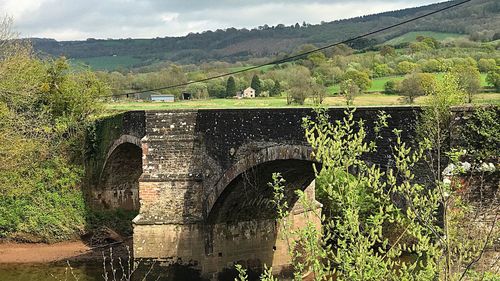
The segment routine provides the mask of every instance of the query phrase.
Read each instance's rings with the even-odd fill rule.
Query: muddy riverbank
[[[127,246],[132,250],[132,243],[131,239],[119,244],[114,244],[107,247],[91,247],[83,241],[62,242],[53,244],[31,243],[20,243],[4,242],[0,243],[0,264],[20,264],[27,263],[31,264],[42,263],[53,263],[70,261],[71,262],[88,262],[93,261],[98,262],[102,261],[103,252],[109,252],[109,248],[112,248],[115,257],[128,258]]]
[[[129,253],[127,246],[132,252],[132,239],[119,243],[102,247],[91,247],[83,241],[64,242],[51,244],[37,244],[4,242],[0,244],[0,281],[70,281],[74,280],[85,281],[98,281],[107,280],[104,276],[103,253],[106,258],[106,271],[108,275],[108,280],[119,280],[128,274],[128,265]],[[199,271],[188,267],[180,266],[165,267],[155,262],[137,261],[131,265],[136,267],[130,279],[134,281],[144,280],[147,275],[146,280],[163,280],[170,281],[191,280],[195,281],[202,280]],[[117,276],[113,276],[110,261],[110,247],[113,254],[113,265]],[[228,280],[235,280],[232,275]],[[118,262],[121,257],[122,265]]]

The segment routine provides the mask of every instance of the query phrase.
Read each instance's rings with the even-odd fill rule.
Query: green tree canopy
[[[471,104],[473,95],[477,94],[481,87],[481,78],[480,73],[477,67],[471,65],[465,64],[460,64],[452,68],[451,72],[455,77],[457,81],[459,86],[467,95],[467,100]]]
[[[288,74],[287,80],[288,84],[287,97],[287,104],[295,103],[300,104],[304,104],[306,98],[311,95],[311,85],[312,81],[309,69],[303,66],[296,65],[298,66],[291,67],[287,72]]]
[[[261,92],[261,83],[260,79],[256,73],[252,78],[251,85],[251,86],[255,91],[257,97]]]
[[[101,111],[101,97],[109,94],[109,87],[97,78],[95,74],[84,69],[72,70],[65,58],[42,60],[35,55],[28,43],[21,40],[5,40],[3,31],[10,29],[0,21],[0,159],[0,234],[0,238],[15,238],[27,241],[56,241],[72,238],[80,234],[84,229],[86,216],[83,195],[79,186],[82,180],[84,143],[86,130],[93,120]]]
[[[495,67],[497,68],[493,71],[488,72],[486,79],[486,82],[492,86],[498,91],[500,91],[500,67]]]
[[[393,46],[387,45],[383,45],[380,50],[380,54],[383,56],[392,56],[396,54],[395,49]]]
[[[274,80],[274,84],[269,93],[270,96],[280,96],[282,91],[280,82],[278,81],[280,80]]]
[[[480,72],[485,73],[487,73],[491,71],[494,71],[496,67],[496,63],[495,59],[491,58],[492,59],[481,58],[478,62],[478,67]]]
[[[388,80],[384,85],[384,92],[387,94],[397,94],[400,92],[401,84],[400,82],[393,80]]]
[[[347,105],[352,105],[356,96],[360,94],[360,89],[354,81],[350,79],[343,81],[340,85],[340,91],[346,100]]]
[[[406,76],[404,80],[401,82],[400,89],[401,94],[405,97],[406,102],[413,103],[415,98],[421,96],[427,95],[432,93],[435,87],[435,79],[434,75],[426,73],[414,73]]]
[[[413,72],[417,69],[418,65],[415,63],[407,61],[402,61],[397,64],[397,70],[399,74],[408,74]]]
[[[233,76],[230,76],[227,80],[226,86],[225,97],[232,97],[236,95],[236,85],[235,80]]]
[[[359,71],[354,69],[350,69],[344,74],[343,79],[344,81],[348,80],[352,80],[358,87],[361,92],[363,92],[367,90],[367,89],[371,87],[372,82],[367,72]]]

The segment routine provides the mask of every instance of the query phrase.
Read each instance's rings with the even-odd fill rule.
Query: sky
[[[233,27],[249,29],[267,24],[271,26],[281,24],[288,25],[305,22],[313,24],[364,15],[440,2],[439,0],[314,0],[158,0],[0,0],[0,16],[11,16],[14,21],[14,29],[23,37],[53,38],[57,40],[84,40],[88,38],[150,38],[170,36],[184,36],[191,32],[199,32]]]

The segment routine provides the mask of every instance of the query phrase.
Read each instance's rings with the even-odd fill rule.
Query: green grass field
[[[366,91],[369,92],[383,92],[385,83],[390,80],[399,81],[403,80],[404,76],[402,75],[398,75],[400,76],[394,76],[384,77],[372,79],[372,86]],[[327,92],[332,95],[340,92],[340,86],[337,84],[332,86],[328,87]],[[488,85],[486,82],[486,74],[481,74],[481,86],[484,87]],[[444,76],[444,73],[439,73],[435,74],[438,80],[442,80]]]
[[[410,32],[385,42],[385,44],[395,45],[403,43],[415,42],[417,36],[422,35],[420,36],[432,37],[439,41],[451,38],[465,37],[461,34],[451,33],[434,32],[430,31],[419,31],[417,32]]]
[[[110,110],[126,111],[131,110],[159,110],[182,109],[213,109],[236,108],[272,108],[295,107],[314,107],[312,100],[307,99],[305,105],[286,105],[286,97],[270,97],[268,98],[242,99],[212,99],[202,100],[180,101],[171,103],[153,102],[141,102],[131,101],[111,102],[106,104],[106,108]],[[354,106],[395,106],[404,104],[402,96],[394,95],[389,95],[378,93],[366,93],[355,98]],[[493,104],[500,105],[500,93],[483,93],[475,96],[473,102],[479,104]],[[346,106],[345,98],[338,96],[331,96],[324,99],[323,106]],[[418,97],[415,104],[423,104],[425,101],[425,97]]]
[[[104,56],[100,57],[85,58],[72,60],[72,64],[83,64],[88,65],[91,69],[96,70],[104,70],[111,71],[115,70],[119,68],[128,68],[133,66],[141,62],[141,59],[130,56]]]
[[[151,110],[184,109],[204,109],[215,108],[219,109],[228,108],[266,108],[289,107],[302,107],[299,105],[286,105],[286,97],[271,97],[267,98],[243,99],[212,99],[184,101],[177,101],[172,103],[152,102],[122,101],[110,102],[106,104],[106,108],[110,110],[126,111],[129,110]],[[398,95],[388,95],[383,93],[385,83],[390,80],[402,80],[405,76],[395,76],[373,79],[372,86],[366,93],[355,98],[354,105],[359,106],[391,106],[404,104],[403,97]],[[337,95],[339,88],[338,84],[328,88],[328,97],[325,98],[323,105],[328,106],[345,106],[346,103],[344,98]],[[480,104],[495,104],[500,105],[500,93],[485,92],[475,96],[474,102]],[[314,105],[311,99],[307,99],[304,106],[310,107]],[[421,97],[416,100],[417,105],[425,102],[425,97]],[[488,85],[485,81],[486,75],[482,73],[481,77],[483,86]],[[436,73],[437,79],[443,79],[445,73]]]

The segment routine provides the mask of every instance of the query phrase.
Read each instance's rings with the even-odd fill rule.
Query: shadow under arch
[[[230,272],[232,267],[228,265],[237,263],[257,272],[261,271],[264,265],[272,266],[275,273],[281,273],[288,268],[290,261],[289,251],[286,241],[282,239],[277,221],[276,208],[272,202],[273,198],[273,188],[268,185],[272,180],[273,173],[280,173],[285,180],[285,196],[289,209],[292,227],[299,227],[305,225],[305,216],[306,210],[297,201],[295,191],[299,189],[305,191],[310,199],[314,200],[314,180],[315,176],[313,166],[315,162],[311,157],[311,148],[304,146],[285,145],[268,147],[242,159],[229,169],[217,184],[221,188],[214,191],[218,196],[214,203],[207,207],[206,226],[207,230],[206,249],[206,254],[217,262],[219,272],[226,267]],[[225,271],[229,280],[234,280],[233,275]],[[320,222],[316,220],[318,227]]]
[[[228,169],[225,172],[215,184],[212,188],[210,188],[205,201],[205,214],[208,218],[216,202],[232,181],[245,172],[263,163],[281,160],[297,160],[308,161],[312,163],[316,163],[312,155],[312,148],[304,145],[278,145],[267,147],[243,157]]]
[[[220,223],[232,223],[256,220],[276,219],[276,208],[273,202],[274,189],[268,184],[274,182],[272,177],[274,173],[279,173],[285,181],[283,185],[288,208],[290,212],[299,198],[295,193],[296,190],[306,190],[314,180],[315,176],[313,166],[314,162],[309,160],[287,159],[279,159],[265,162],[249,168],[233,179],[226,187],[210,210],[206,220],[209,224]],[[314,187],[311,186],[312,190],[308,190],[310,196],[314,194]]]
[[[105,209],[120,209],[132,211],[139,211],[139,197],[138,193],[139,179],[142,174],[142,153],[141,142],[139,138],[129,135],[124,135],[114,142],[108,151],[106,159],[100,174],[98,186],[94,196],[97,200],[99,205]]]

